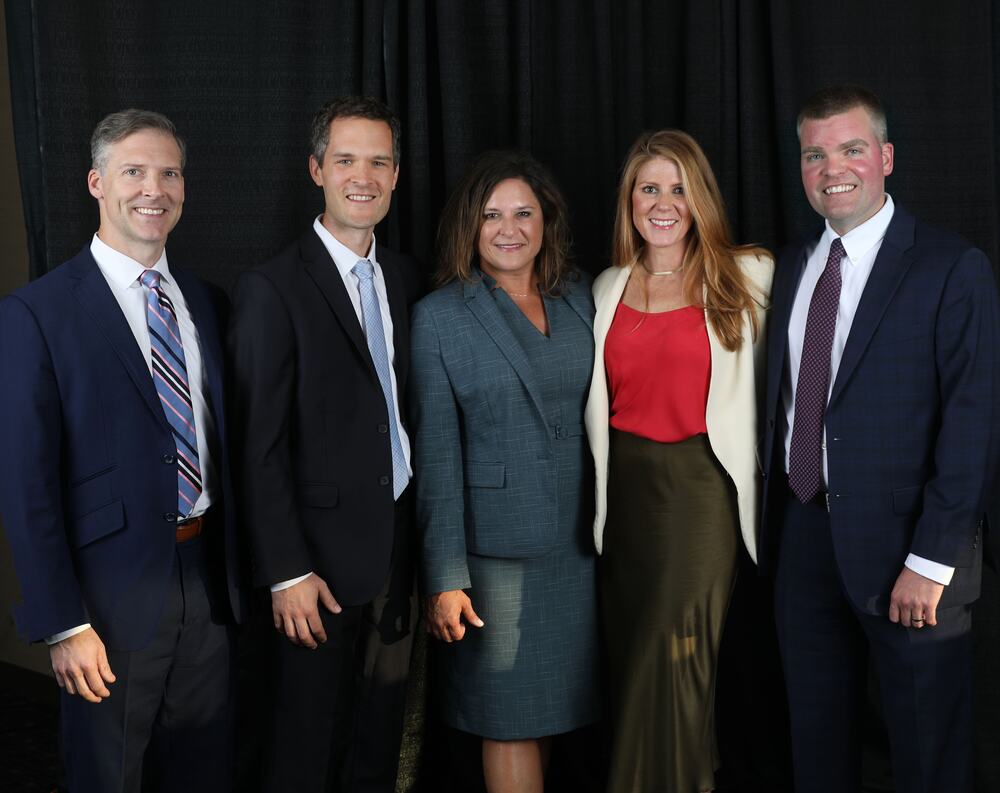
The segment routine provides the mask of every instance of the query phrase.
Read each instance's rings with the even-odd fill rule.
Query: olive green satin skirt
[[[608,791],[612,793],[693,793],[713,788],[718,757],[714,731],[714,695],[719,644],[735,577],[739,532],[734,486],[712,452],[707,436],[701,434],[677,443],[660,443],[611,429],[607,519],[604,532],[602,566],[602,605],[610,679],[614,741]]]

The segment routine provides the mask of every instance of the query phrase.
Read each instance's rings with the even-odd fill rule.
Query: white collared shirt
[[[833,241],[839,237],[847,254],[841,261],[842,284],[832,347],[828,399],[832,391],[857,309],[894,212],[894,203],[888,194],[882,208],[868,220],[841,236],[826,222],[825,229],[814,249],[809,253],[797,290],[788,325],[787,348],[787,365],[782,385],[782,396],[787,428],[785,436],[784,463],[786,474],[789,469],[790,446],[794,422],[795,399],[808,313],[814,289],[825,267]],[[950,583],[954,568],[910,554],[905,563],[907,567],[926,577],[946,585]],[[822,483],[829,482],[825,426],[822,444]]]
[[[343,281],[360,325],[364,330],[364,323],[358,277],[352,271],[359,259],[366,258],[372,263],[374,272],[374,284],[381,314],[384,336],[390,363],[390,377],[393,400],[394,414],[392,418],[395,422],[406,464],[408,477],[412,478],[410,441],[401,421],[399,395],[394,365],[395,361],[393,337],[393,326],[384,276],[376,258],[376,244],[374,236],[367,257],[360,257],[334,237],[322,223],[322,214],[314,220],[313,228],[331,257]],[[309,576],[312,572],[270,586],[272,592],[281,591],[301,582]]]
[[[216,438],[215,420],[208,406],[205,394],[207,379],[204,369],[198,332],[191,318],[185,299],[176,282],[171,275],[164,250],[157,262],[149,268],[109,246],[95,234],[89,248],[126,320],[152,376],[151,346],[146,311],[146,290],[138,280],[146,269],[154,269],[161,274],[160,286],[174,306],[180,332],[192,401],[199,459],[203,488],[189,516],[196,517],[204,513],[211,505],[217,492],[218,484],[208,438]],[[46,638],[49,645],[81,632],[91,625],[85,624]]]

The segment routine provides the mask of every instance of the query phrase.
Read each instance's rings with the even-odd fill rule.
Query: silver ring
[[[926,619],[922,618],[911,618],[911,623],[924,623]]]

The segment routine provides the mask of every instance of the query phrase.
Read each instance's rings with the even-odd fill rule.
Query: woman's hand
[[[471,600],[463,590],[454,590],[433,594],[425,598],[425,623],[427,631],[433,636],[446,642],[459,641],[464,637],[466,628],[462,620],[478,628],[483,627],[485,623],[479,618],[472,606]]]

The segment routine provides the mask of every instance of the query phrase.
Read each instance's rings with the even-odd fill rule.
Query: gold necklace
[[[682,266],[671,270],[655,271],[650,271],[644,267],[643,268],[648,276],[669,276],[682,271],[683,269],[683,264]]]

